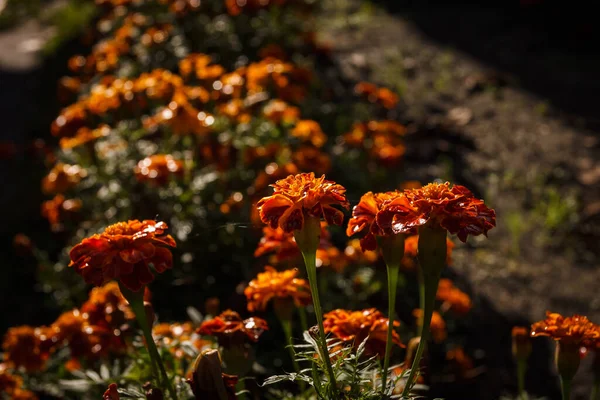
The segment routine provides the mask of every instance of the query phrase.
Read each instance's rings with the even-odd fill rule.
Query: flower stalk
[[[441,272],[445,265],[447,249],[446,234],[446,230],[435,224],[427,224],[419,227],[418,257],[420,265],[419,277],[420,306],[423,311],[423,318],[420,335],[420,340],[410,372],[401,397],[408,397],[410,391],[414,383],[419,366],[430,334],[429,330],[434,309],[438,284],[441,276]]]
[[[156,376],[160,383],[161,388],[167,390],[173,400],[177,400],[177,394],[169,378],[151,333],[151,327],[147,317],[143,299],[144,290],[143,289],[137,292],[132,291],[120,284],[120,290],[129,303],[131,308],[135,315],[144,335],[146,346],[149,353],[152,365],[153,375]]]
[[[561,386],[562,399],[566,400],[570,399],[571,388],[572,380],[578,370],[580,363],[580,344],[575,342],[571,342],[567,340],[563,340],[561,341],[557,341],[556,350],[556,359],[555,357],[556,364],[560,378]]]
[[[400,234],[391,236],[381,236],[377,237],[379,247],[387,268],[388,288],[388,326],[384,359],[384,365],[382,373],[382,387],[384,394],[387,389],[387,377],[389,368],[391,351],[393,344],[392,338],[394,317],[395,313],[396,296],[398,281],[399,270],[404,253],[404,247],[405,235]]]
[[[323,315],[320,302],[316,269],[316,253],[320,240],[320,233],[321,231],[319,218],[307,215],[305,216],[303,229],[294,231],[294,236],[304,260],[312,296],[314,309],[319,330],[319,342],[323,353],[322,355],[334,393],[337,393],[337,386],[335,377],[329,356],[328,348],[323,323]]]

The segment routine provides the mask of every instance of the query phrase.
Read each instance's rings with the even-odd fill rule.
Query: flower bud
[[[512,332],[512,351],[513,357],[517,360],[526,360],[530,355],[532,350],[532,346],[530,338],[530,330],[525,327],[513,327]]]
[[[105,392],[103,396],[103,400],[120,400],[120,398],[119,394],[117,390],[117,384],[113,383],[111,383],[108,388]]]
[[[234,388],[237,383],[237,377],[223,374],[221,366],[221,362],[218,351],[214,349],[210,349],[202,352],[195,360],[191,378],[187,381],[191,388],[196,399],[203,399],[226,400],[235,399],[235,392]]]
[[[569,340],[561,340],[557,342],[555,360],[559,374],[564,381],[571,381],[575,375],[579,367],[581,358],[580,350],[581,346],[580,343],[568,341]]]
[[[143,386],[147,400],[164,400],[164,398],[162,390],[158,388],[153,387],[151,383],[152,382],[146,382]]]

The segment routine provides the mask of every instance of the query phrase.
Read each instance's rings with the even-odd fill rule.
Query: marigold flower
[[[355,349],[368,337],[365,349],[365,357],[376,355],[383,358],[387,339],[387,332],[389,321],[382,313],[374,308],[359,311],[350,311],[341,309],[337,309],[325,314],[323,323],[326,334],[330,334],[344,342],[353,342]],[[393,329],[392,334],[392,339],[393,343],[399,346],[404,347],[397,332]],[[399,327],[400,323],[394,320],[393,327]]]
[[[216,118],[208,113],[199,110],[189,103],[188,99],[181,94],[177,94],[169,104],[169,105],[158,110],[156,114],[148,118],[144,122],[144,126],[150,129],[155,128],[160,125],[168,125],[176,135],[185,135],[192,134],[204,136],[213,131],[211,130]]]
[[[263,229],[263,235],[254,253],[254,257],[260,257],[266,254],[275,253],[276,259],[279,262],[297,257],[300,255],[300,251],[295,241],[292,233],[288,233],[278,227],[274,229],[269,226],[265,226]]]
[[[516,360],[526,360],[529,356],[532,350],[531,333],[529,327],[524,327],[514,326],[511,331],[512,341],[512,353]]]
[[[353,263],[364,263],[371,264],[375,263],[378,259],[378,254],[375,252],[366,252],[362,250],[359,239],[352,239],[347,242],[346,249],[345,247],[344,251],[345,256]]]
[[[205,54],[195,53],[189,55],[179,62],[179,69],[182,75],[186,77],[192,74],[194,74],[197,79],[205,83],[211,84],[225,73],[225,69],[220,65],[212,63],[212,58]]]
[[[4,352],[4,361],[7,365],[15,368],[22,367],[29,372],[33,372],[43,370],[49,355],[42,347],[42,341],[39,330],[30,326],[16,326],[8,329],[4,337],[2,348]]]
[[[252,116],[250,112],[248,112],[243,100],[239,99],[231,99],[226,103],[218,105],[217,108],[220,114],[227,116],[228,118],[237,123],[248,123],[252,120]]]
[[[85,126],[88,114],[84,103],[77,102],[61,110],[60,115],[51,123],[51,132],[54,137],[62,137],[73,136],[81,128]]]
[[[291,163],[280,165],[274,162],[268,164],[263,171],[260,172],[256,178],[252,186],[252,194],[259,194],[266,190],[271,183],[274,183],[280,179],[282,179],[289,175],[296,174],[299,172],[298,168],[295,164]]]
[[[436,298],[442,302],[442,309],[451,311],[458,315],[464,315],[468,313],[472,307],[472,305],[470,297],[455,286],[451,280],[447,279],[441,279],[439,282]]]
[[[130,321],[134,320],[135,316],[121,292],[117,283],[113,281],[103,286],[94,288],[90,291],[88,299],[81,307],[81,312],[88,321],[89,325],[102,326],[112,331],[119,330]]]
[[[248,341],[257,342],[264,331],[269,329],[266,321],[258,317],[254,317],[243,320],[237,312],[231,310],[227,310],[209,321],[204,321],[197,330],[198,334],[215,336],[222,347],[229,347],[231,344],[244,343]]]
[[[402,261],[402,264],[406,269],[411,270],[415,269],[417,267],[417,263],[415,262],[418,252],[418,243],[419,235],[410,235],[405,240],[405,248],[404,257]],[[451,239],[447,238],[446,243],[446,249],[447,253],[446,258],[446,265],[452,265],[452,252],[455,245],[454,244]]]
[[[443,342],[447,337],[446,323],[440,314],[436,311],[433,311],[432,317],[430,326],[431,336],[434,342],[439,343]],[[422,327],[423,321],[423,309],[416,309],[413,311],[413,315],[417,320],[417,325]]]
[[[83,127],[78,130],[74,137],[65,137],[61,138],[59,142],[61,149],[65,150],[75,148],[87,143],[91,143],[101,138],[109,135],[111,131],[109,125],[101,125],[97,128],[93,130],[86,127]]]
[[[63,229],[62,222],[66,219],[70,218],[82,208],[82,202],[78,199],[66,199],[62,194],[58,194],[51,200],[46,201],[42,204],[41,211],[41,215],[49,221],[52,231],[57,232]]]
[[[558,341],[571,343],[585,345],[600,339],[600,330],[597,325],[591,322],[587,317],[579,315],[574,315],[570,317],[565,317],[557,313],[546,312],[546,319],[532,324],[531,329],[531,337],[548,336]]]
[[[272,99],[267,103],[263,109],[263,115],[272,122],[276,124],[292,124],[299,120],[300,116],[300,110],[298,107],[292,106],[282,100],[278,99]]]
[[[369,102],[376,103],[388,109],[394,108],[397,104],[399,100],[398,96],[389,89],[387,88],[379,87],[371,83],[361,82],[356,85],[354,89],[356,94],[364,96]]]
[[[419,189],[405,190],[404,195],[386,204],[383,210],[377,214],[377,223],[383,229],[389,229],[395,233],[408,233],[418,227],[427,224],[435,224],[453,234],[457,234],[461,241],[466,242],[467,236],[485,234],[496,225],[494,210],[488,208],[482,200],[476,199],[470,191],[463,186],[457,185],[450,187],[450,183],[446,182],[442,184],[436,183],[429,184]]]
[[[346,234],[350,236],[363,231],[367,233],[360,240],[361,247],[363,251],[370,250],[375,250],[377,247],[376,236],[386,236],[393,233],[389,230],[382,230],[377,221],[377,216],[386,205],[396,199],[400,199],[406,201],[402,193],[397,191],[392,192],[378,193],[369,192],[362,196],[358,204],[353,209],[351,218],[348,223]]]
[[[301,120],[296,123],[296,125],[290,132],[291,135],[304,141],[310,143],[316,147],[320,148],[326,143],[327,137],[323,132],[320,126],[316,121],[312,120]]]
[[[473,362],[471,358],[467,355],[462,347],[459,346],[447,351],[446,355],[446,359],[450,364],[453,370],[460,378],[464,379],[469,377],[470,373],[473,369]]]
[[[344,217],[343,212],[333,207],[335,205],[348,208],[349,204],[345,196],[345,188],[335,182],[326,180],[324,175],[316,179],[314,173],[304,173],[296,175],[291,175],[284,179],[278,181],[273,185],[274,191],[273,195],[261,199],[257,204],[261,220],[273,228],[281,227],[285,232],[303,229],[305,215],[324,219],[329,224],[341,225]]]
[[[148,267],[151,263],[156,272],[161,273],[168,269],[172,268],[172,254],[168,247],[175,247],[176,243],[170,235],[165,234],[165,230],[168,228],[166,223],[149,220],[133,220],[126,222],[121,222],[107,227],[103,233],[94,235],[85,239],[70,250],[71,266],[84,278],[87,283],[99,286],[111,280],[119,280],[126,287],[136,293],[155,278]]]
[[[70,165],[61,163],[57,163],[42,181],[42,191],[46,194],[54,194],[63,193],[77,185],[81,180],[87,176],[87,171],[79,166],[77,165]]]
[[[212,343],[200,338],[195,334],[195,328],[191,322],[186,322],[184,323],[164,323],[158,324],[153,327],[152,333],[155,341],[168,348],[171,353],[179,359],[188,357],[188,353],[184,352],[182,345],[184,342],[188,342],[199,351]]]
[[[301,307],[308,305],[311,301],[310,287],[304,279],[296,278],[298,271],[294,269],[279,272],[270,266],[266,266],[264,272],[258,274],[256,278],[250,281],[244,292],[248,302],[247,306],[249,312],[261,311],[265,310],[268,302],[272,299],[292,299],[296,306]]]
[[[152,182],[158,185],[164,185],[168,182],[170,177],[174,176],[178,177],[182,177],[184,173],[182,161],[174,159],[172,155],[156,154],[139,161],[134,170],[136,178],[139,182]]]
[[[34,393],[30,391],[23,388],[23,380],[20,376],[11,374],[7,369],[7,366],[4,364],[0,364],[0,394],[5,394],[7,399],[18,400],[37,400],[38,398]]]
[[[331,168],[331,160],[328,154],[323,152],[316,148],[308,145],[302,146],[292,153],[293,162],[298,166],[301,171],[312,171],[318,174],[328,173]]]

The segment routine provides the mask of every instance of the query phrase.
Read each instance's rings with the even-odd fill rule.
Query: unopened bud
[[[151,383],[152,382],[146,382],[143,386],[147,400],[164,400],[164,398],[162,390],[158,388],[153,387]]]
[[[559,374],[564,381],[571,381],[579,368],[581,357],[580,349],[581,347],[580,343],[568,341],[569,340],[559,340],[557,342],[555,360]]]
[[[195,360],[191,378],[187,381],[191,388],[196,399],[228,400],[236,397],[231,397],[235,393],[233,388],[237,383],[237,378],[225,374],[226,381],[222,372],[221,363],[218,350],[210,349],[202,352]]]
[[[532,346],[530,336],[530,329],[525,327],[513,327],[512,332],[512,354],[516,360],[526,360],[530,355],[532,350]]]

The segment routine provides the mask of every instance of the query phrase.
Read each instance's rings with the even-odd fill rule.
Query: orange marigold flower
[[[94,288],[90,291],[88,299],[81,307],[81,311],[91,325],[101,326],[115,330],[119,330],[122,326],[135,319],[135,316],[129,306],[128,302],[123,296],[116,282],[110,282],[103,286]]]
[[[600,339],[600,328],[595,324],[590,321],[587,317],[579,315],[574,315],[570,317],[565,317],[558,313],[552,313],[547,310],[546,319],[532,324],[531,329],[531,337],[548,336],[558,341],[584,345],[595,342]]]
[[[306,280],[297,278],[298,269],[293,269],[279,272],[270,266],[266,266],[264,272],[258,274],[256,278],[250,281],[244,292],[248,302],[247,306],[249,312],[261,311],[265,310],[268,302],[272,299],[282,300],[287,299],[293,300],[296,306],[301,307],[308,305],[311,301],[311,297],[310,288]]]
[[[292,106],[282,100],[278,99],[273,99],[268,102],[263,109],[263,113],[266,118],[277,124],[285,123],[283,124],[292,124],[296,122],[300,117],[300,110],[298,107]]]
[[[326,180],[324,175],[316,179],[314,173],[304,173],[295,175],[291,175],[284,179],[278,181],[273,185],[274,191],[273,195],[261,199],[257,204],[261,220],[273,228],[281,227],[285,232],[303,229],[305,215],[324,219],[329,224],[341,225],[344,217],[343,212],[333,207],[335,205],[348,208],[349,204],[345,196],[345,188],[335,182]]]
[[[149,129],[153,129],[161,125],[169,126],[175,135],[184,135],[193,134],[202,136],[206,135],[212,131],[215,120],[214,116],[199,110],[192,105],[183,93],[177,92],[167,107],[160,108],[155,115],[144,120],[144,126]]]
[[[476,199],[466,187],[458,185],[450,187],[450,183],[431,183],[419,189],[404,190],[404,195],[386,204],[384,208],[377,216],[377,223],[383,229],[389,229],[395,233],[408,233],[418,227],[427,224],[435,224],[446,230],[452,234],[456,234],[461,241],[466,242],[468,235],[485,234],[496,225],[495,211],[487,207],[482,200]]]
[[[48,354],[43,348],[39,330],[30,326],[16,326],[8,329],[4,337],[2,348],[4,352],[4,361],[7,365],[15,368],[22,367],[29,372],[44,370]]]
[[[297,257],[301,254],[295,241],[292,233],[288,233],[279,227],[274,229],[269,226],[265,226],[263,229],[263,235],[254,253],[254,257],[260,257],[266,254],[275,253],[276,259],[280,262],[284,260]]]
[[[252,115],[248,111],[245,105],[243,100],[239,99],[231,99],[231,100],[223,104],[217,106],[219,113],[226,116],[233,121],[239,123],[248,123],[252,120]]]
[[[406,200],[401,192],[396,191],[392,192],[378,193],[369,192],[362,196],[358,204],[353,209],[351,218],[348,223],[346,234],[349,236],[365,231],[365,235],[360,240],[361,247],[363,251],[370,250],[375,250],[377,247],[376,236],[385,236],[393,233],[389,230],[383,230],[377,222],[377,216],[386,205],[397,199],[406,202]]]
[[[442,302],[442,310],[449,310],[458,315],[464,315],[468,313],[472,307],[472,305],[470,297],[455,286],[451,280],[443,278],[439,282],[436,298]]]
[[[61,110],[60,115],[51,123],[51,132],[54,137],[63,137],[75,135],[78,130],[86,125],[88,114],[84,103],[80,102],[77,102]]]
[[[381,357],[384,355],[387,338],[387,331],[389,324],[389,320],[379,311],[374,308],[358,311],[351,311],[340,309],[334,310],[325,314],[323,323],[326,334],[331,334],[344,342],[352,342],[356,349],[368,336],[365,351],[367,357],[377,355]],[[394,344],[404,347],[397,332],[394,330],[392,334],[392,340]],[[393,322],[394,327],[401,326],[397,320]]]
[[[295,127],[291,130],[290,134],[295,137],[310,143],[316,147],[321,147],[326,143],[327,137],[323,132],[320,126],[316,121],[312,120],[301,120],[297,122]]]
[[[344,251],[345,256],[352,262],[357,263],[366,263],[371,264],[375,263],[378,259],[378,253],[374,252],[366,252],[362,250],[359,239],[352,239],[347,242],[346,247]]]
[[[104,284],[111,280],[118,280],[127,288],[136,292],[152,281],[154,277],[149,267],[150,263],[156,272],[161,273],[168,269],[172,268],[172,255],[169,247],[175,247],[176,243],[170,235],[165,234],[167,223],[148,220],[132,220],[127,222],[121,222],[107,227],[103,233],[94,235],[85,239],[70,250],[71,266],[84,278],[87,283],[99,286]]]
[[[195,334],[195,328],[191,322],[186,322],[184,323],[163,323],[155,325],[152,332],[155,341],[160,344],[168,348],[173,355],[178,358],[189,358],[188,354],[183,348],[182,344],[185,342],[191,344],[196,350],[200,351],[211,344],[211,342],[202,339]]]
[[[379,87],[371,83],[361,82],[356,85],[354,89],[357,94],[363,96],[370,102],[379,104],[385,108],[390,109],[394,108],[397,104],[399,100],[398,96],[389,89],[387,88]]]
[[[87,176],[87,171],[79,166],[77,165],[70,165],[61,163],[57,163],[42,181],[42,191],[46,194],[52,194],[63,193],[77,185],[81,180]]]
[[[417,256],[418,250],[418,241],[419,235],[413,235],[405,238],[405,249],[404,256],[402,261],[402,265],[408,270],[412,270],[416,268],[418,264],[415,260]],[[447,238],[446,243],[447,254],[446,257],[446,265],[452,265],[452,252],[455,245],[454,244],[451,239]]]
[[[158,185],[165,185],[171,176],[182,177],[184,173],[182,161],[174,159],[171,155],[160,154],[156,154],[139,161],[134,170],[135,176],[139,182],[152,182]]]
[[[23,380],[20,376],[14,375],[8,372],[6,364],[0,364],[0,393],[5,395],[7,399],[16,400],[37,400],[38,398],[34,393],[30,391],[23,388]]]
[[[326,245],[328,246],[323,246],[317,249],[316,256],[316,265],[318,268],[321,267],[331,268],[337,272],[342,272],[348,265],[348,260],[343,252],[336,247],[331,245]]]
[[[66,199],[62,194],[58,194],[51,200],[46,201],[42,204],[41,211],[41,215],[49,221],[52,231],[57,232],[62,230],[62,222],[66,219],[70,218],[82,208],[82,202],[78,199]]]
[[[312,171],[318,174],[328,173],[331,168],[331,160],[328,154],[316,148],[309,145],[305,146],[302,146],[292,153],[292,158],[295,164],[303,171]]]
[[[431,317],[431,324],[429,328],[431,332],[431,337],[435,343],[439,343],[443,342],[448,337],[448,333],[446,330],[446,323],[438,311],[434,311]],[[423,310],[419,308],[413,311],[413,315],[417,320],[417,325],[422,327],[423,323]]]
[[[252,187],[252,194],[259,194],[269,187],[269,185],[289,175],[296,174],[298,173],[298,167],[292,163],[288,163],[283,165],[279,165],[274,162],[268,164],[258,175],[255,180]]]
[[[463,348],[459,346],[446,352],[446,359],[449,363],[453,370],[459,377],[464,379],[469,377],[469,372],[473,370],[473,362],[471,358],[466,354]]]
[[[91,143],[101,138],[109,135],[111,131],[109,125],[100,125],[99,127],[93,130],[86,127],[83,127],[78,130],[74,137],[65,137],[61,138],[59,142],[60,146],[63,150],[75,148],[87,143]]]
[[[222,313],[211,320],[204,321],[197,330],[198,334],[215,336],[221,346],[226,347],[236,344],[244,343],[248,340],[256,343],[264,331],[269,329],[266,321],[258,317],[254,317],[243,320],[237,312],[231,310],[227,310]]]

